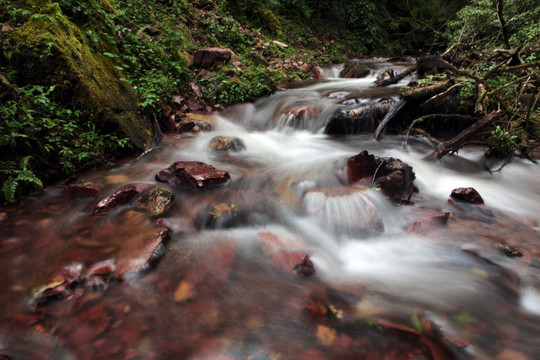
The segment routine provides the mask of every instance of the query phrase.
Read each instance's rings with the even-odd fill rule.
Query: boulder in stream
[[[395,103],[395,100],[388,99],[384,99],[376,103],[362,106],[353,109],[341,110],[334,114],[325,126],[324,133],[331,135],[352,135],[359,134],[363,132],[372,132],[376,127],[388,113]]]
[[[213,118],[210,114],[195,113],[197,114],[191,113],[185,117],[181,118],[181,120],[177,123],[176,128],[177,133],[197,132],[202,131],[210,131],[213,126]]]
[[[74,199],[89,198],[97,198],[98,194],[101,189],[99,185],[93,182],[83,182],[81,183],[69,184],[64,187],[64,192],[66,197],[69,202]]]
[[[480,195],[474,188],[470,187],[466,188],[457,188],[452,190],[450,197],[456,200],[463,201],[478,205],[480,204],[484,204],[483,198]]]
[[[383,192],[387,196],[398,203],[407,202],[412,194],[416,189],[413,184],[415,177],[412,167],[398,159],[387,157],[385,158],[371,155],[366,151],[364,151],[348,159],[345,171],[348,183],[351,185],[360,184],[379,187]]]
[[[371,71],[365,66],[361,63],[360,62],[351,60],[347,62],[344,66],[343,70],[339,73],[340,78],[362,78],[367,77],[370,73]]]
[[[218,170],[213,166],[202,162],[190,161],[177,161],[168,168],[161,170],[156,176],[156,181],[165,182],[176,187],[186,187],[202,189],[219,185],[226,183],[230,178],[229,173],[223,170]]]
[[[159,187],[155,187],[141,194],[136,201],[136,207],[139,209],[144,210],[156,217],[163,214],[173,206],[175,197],[174,194],[166,189]]]
[[[244,142],[240,138],[236,137],[217,136],[212,139],[209,145],[210,149],[217,152],[222,152],[231,151],[235,152],[243,150],[246,148]]]
[[[124,204],[131,200],[139,191],[135,185],[130,184],[123,187],[119,190],[107,197],[100,201],[96,206],[93,211],[93,215],[102,215],[106,213],[115,207],[119,205]]]

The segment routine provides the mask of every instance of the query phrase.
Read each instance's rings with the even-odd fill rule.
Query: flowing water
[[[497,172],[489,173],[485,166],[499,167],[484,161],[482,149],[468,148],[433,164],[421,159],[433,149],[423,138],[410,138],[405,152],[403,136],[386,135],[376,142],[371,133],[335,138],[322,132],[333,113],[397,96],[400,84],[382,89],[371,87],[376,75],[390,67],[400,73],[407,65],[375,60],[367,63],[373,74],[366,79],[337,79],[335,68],[322,69],[330,77],[320,81],[295,84],[253,104],[238,105],[212,116],[212,131],[166,137],[159,146],[141,157],[79,176],[79,180],[96,182],[102,187],[97,199],[65,200],[62,184],[46,189],[45,194],[2,216],[0,242],[2,291],[0,301],[0,359],[527,359],[536,359],[540,353],[540,182],[540,166],[518,159]],[[133,202],[118,206],[101,218],[90,214],[98,201],[127,184],[156,187],[155,174],[176,161],[202,161],[229,172],[231,180],[223,186],[202,190],[177,189],[158,183],[176,194],[175,206],[157,220],[133,210]],[[65,265],[79,264],[86,269],[96,263],[137,254],[138,241],[165,225],[172,235],[158,261],[144,271],[92,284],[81,282],[45,301],[39,286],[58,277]],[[348,158],[364,150],[379,156],[397,158],[412,166],[416,176],[413,204],[397,206],[376,189],[348,185],[344,170]],[[447,201],[452,190],[459,187],[473,187],[483,196],[485,207]],[[246,149],[226,153],[209,150],[208,145],[216,135],[240,138]],[[442,213],[451,213],[446,223],[433,220]],[[309,270],[304,277],[297,271],[302,263]]]

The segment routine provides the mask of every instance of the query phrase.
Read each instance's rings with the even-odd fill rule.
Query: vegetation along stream
[[[384,129],[378,141],[372,138],[378,124],[371,118],[351,129],[344,114],[376,109],[388,114],[399,109],[399,89],[413,79],[413,74],[394,85],[378,88],[372,83],[390,67],[400,74],[413,64],[375,59],[361,62],[370,72],[362,79],[338,79],[339,67],[320,68],[323,80],[299,82],[252,103],[236,105],[217,112],[192,116],[181,134],[166,135],[159,146],[138,157],[80,175],[75,183],[47,187],[43,195],[5,213],[0,238],[2,290],[0,294],[0,359],[480,359],[535,359],[540,353],[540,235],[540,166],[525,159],[516,159],[497,172],[487,173],[486,167],[497,169],[503,160],[485,163],[483,149],[470,146],[434,162],[425,158],[433,152],[433,145],[423,137],[396,135]]]

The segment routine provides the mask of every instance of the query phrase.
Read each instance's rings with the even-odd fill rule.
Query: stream
[[[44,193],[0,215],[0,280],[0,359],[416,359],[538,359],[540,348],[540,166],[518,157],[500,171],[489,173],[486,167],[496,170],[503,163],[483,158],[483,148],[467,147],[432,164],[422,159],[434,149],[423,137],[406,137],[384,133],[379,141],[372,140],[376,123],[364,125],[367,130],[357,135],[329,136],[323,129],[336,112],[395,98],[410,79],[386,88],[374,88],[375,77],[390,67],[398,73],[410,65],[376,59],[364,62],[372,74],[363,79],[338,79],[339,67],[321,68],[322,80],[296,83],[254,103],[240,104],[203,117],[212,125],[210,130],[165,136],[159,146],[143,155],[78,176],[77,181],[100,185],[96,196],[66,199],[64,184],[48,187]],[[411,166],[415,175],[413,196],[400,206],[368,182],[351,184],[347,176],[348,159],[365,150],[381,158],[393,157]],[[177,161],[198,161],[229,173],[229,181],[202,190],[156,182],[156,174]],[[137,209],[136,196],[97,216],[92,213],[99,201],[131,183],[138,194],[158,186],[174,194],[174,205],[159,217]],[[449,199],[453,188],[474,187],[486,204],[476,205]],[[211,150],[208,145],[218,136],[236,139],[238,146],[222,151]]]

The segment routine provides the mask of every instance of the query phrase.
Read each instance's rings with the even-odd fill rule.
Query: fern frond
[[[3,188],[3,192],[6,199],[9,203],[13,203],[15,200],[16,188],[17,190],[18,183],[16,180],[10,177],[4,181]]]
[[[19,173],[15,179],[15,181],[24,181],[40,186],[38,187],[43,187],[42,181],[33,173],[30,171],[25,171],[20,173]]]

